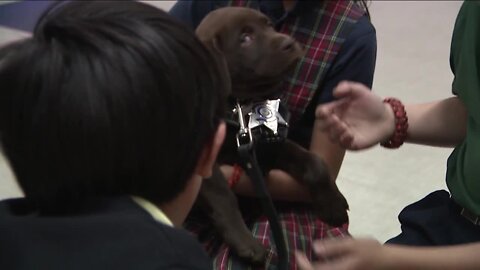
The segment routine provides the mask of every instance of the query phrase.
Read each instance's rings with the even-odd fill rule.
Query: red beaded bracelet
[[[395,119],[395,130],[393,135],[386,141],[381,143],[381,146],[392,149],[399,148],[404,142],[407,136],[408,124],[408,118],[406,113],[405,108],[401,101],[395,98],[387,98],[382,102],[387,103],[391,106],[393,111]]]
[[[236,163],[233,167],[233,171],[229,179],[228,180],[228,184],[230,188],[233,188],[239,181],[242,174],[242,167],[237,164]]]

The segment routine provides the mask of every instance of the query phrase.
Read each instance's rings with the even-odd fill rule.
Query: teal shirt
[[[452,70],[454,74],[453,89],[453,93],[459,97],[466,106],[468,115],[467,124],[467,132],[466,137],[463,142],[456,147],[448,159],[446,180],[453,199],[462,206],[480,215],[480,2],[465,1],[458,14],[453,33],[450,58]]]

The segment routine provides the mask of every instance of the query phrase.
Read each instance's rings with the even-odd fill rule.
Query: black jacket
[[[97,201],[76,214],[68,216],[39,216],[31,213],[24,199],[13,199],[0,202],[0,269],[40,269],[57,270],[80,269],[84,270],[103,269],[208,269],[212,269],[211,263],[201,246],[187,232],[169,227],[158,222],[128,197]]]

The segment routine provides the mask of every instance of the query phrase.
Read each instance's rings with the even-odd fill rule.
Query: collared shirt
[[[172,222],[164,212],[159,208],[152,203],[145,199],[140,197],[134,196],[132,196],[133,201],[143,208],[146,211],[156,220],[161,223],[172,227],[174,226]]]

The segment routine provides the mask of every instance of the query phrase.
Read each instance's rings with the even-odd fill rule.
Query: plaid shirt
[[[281,32],[290,35],[306,47],[307,53],[297,65],[293,73],[284,82],[284,95],[282,99],[289,108],[292,114],[290,122],[300,118],[321,84],[346,38],[353,26],[360,17],[364,15],[364,10],[352,2],[340,0],[336,1],[300,1],[292,12],[276,20],[276,28]],[[304,252],[310,260],[314,258],[312,242],[318,239],[349,236],[347,223],[340,227],[331,227],[318,218],[307,204],[296,204],[297,207],[291,207],[286,204],[276,204],[279,219],[285,238],[289,255],[289,269],[297,269],[293,251],[300,250]],[[245,220],[255,238],[269,248],[269,254],[264,267],[256,267],[250,266],[241,261],[213,230],[209,221],[205,219],[190,218],[186,224],[186,228],[196,234],[214,260],[214,269],[276,269],[276,252],[270,242],[273,238],[267,218],[263,215],[255,216],[248,211],[243,211]],[[230,6],[246,6],[257,9],[261,8],[259,1],[232,0],[234,1],[218,1],[215,7]],[[271,5],[281,5],[281,1],[265,1]],[[264,11],[275,13],[275,7]],[[266,14],[274,18],[276,14]]]

